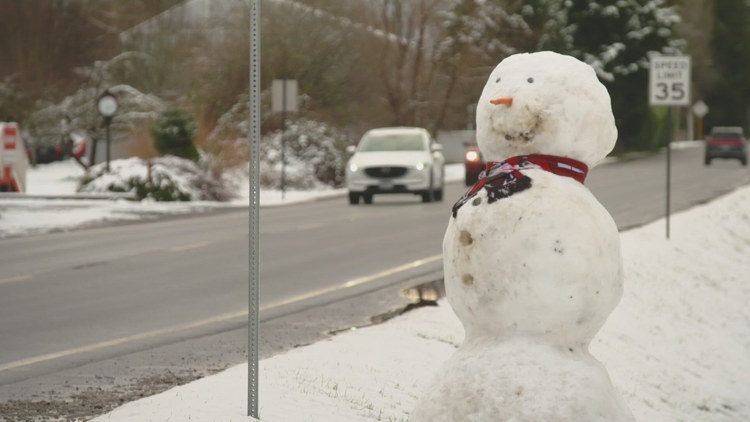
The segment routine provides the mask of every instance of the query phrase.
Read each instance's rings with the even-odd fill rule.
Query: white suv
[[[365,133],[356,148],[350,147],[349,152],[353,154],[346,167],[346,181],[350,204],[358,204],[361,197],[367,205],[371,203],[374,194],[399,193],[409,193],[421,195],[422,202],[441,201],[443,197],[445,160],[442,154],[442,146],[434,142],[426,129],[415,127],[392,127],[373,129]]]

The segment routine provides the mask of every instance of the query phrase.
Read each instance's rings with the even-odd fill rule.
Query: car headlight
[[[359,167],[354,163],[350,163],[348,167],[350,172],[354,173],[358,171],[359,169]]]
[[[468,151],[467,153],[466,151],[465,157],[466,161],[473,162],[479,161],[479,154],[475,151]]]
[[[418,162],[415,166],[416,170],[421,171],[425,169],[426,168],[426,164],[422,162]]]

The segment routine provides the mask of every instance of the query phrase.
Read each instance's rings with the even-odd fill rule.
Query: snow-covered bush
[[[125,192],[134,194],[138,200],[169,201],[180,201],[201,200],[224,201],[232,199],[232,191],[227,188],[224,181],[216,179],[207,171],[198,164],[190,160],[173,156],[163,156],[147,160],[135,157],[110,162],[110,171],[106,172],[106,163],[99,164],[91,167],[79,186],[78,191],[87,193],[106,192]]]
[[[303,118],[298,118],[287,124],[287,129],[283,132],[284,144],[284,186],[294,189],[307,189],[323,186],[338,187],[343,184],[348,138],[342,131],[317,121]],[[207,150],[211,168],[233,168],[246,165],[249,154],[249,131],[248,110],[249,98],[242,94],[235,105],[219,119],[215,128],[207,138],[209,144],[202,147]],[[282,168],[282,131],[278,130],[263,135],[260,145],[260,184],[266,188],[280,188]]]
[[[345,175],[347,137],[344,133],[322,123],[311,120],[300,119],[291,123],[283,133],[285,187],[297,189],[308,189],[321,186],[338,187],[343,184]],[[281,184],[282,158],[282,131],[277,131],[262,137],[260,162],[261,184],[266,187],[273,188],[279,188]]]

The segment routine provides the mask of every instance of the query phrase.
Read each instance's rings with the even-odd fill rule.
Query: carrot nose
[[[504,98],[499,98],[491,100],[490,101],[493,105],[497,105],[504,104],[508,106],[512,105],[512,101],[513,101],[511,97],[502,97]]]

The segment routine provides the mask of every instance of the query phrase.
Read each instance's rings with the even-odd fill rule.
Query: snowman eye
[[[501,78],[499,77],[498,76],[495,82],[498,83],[500,82]]]
[[[528,83],[533,83],[534,81],[535,80],[531,77],[530,76],[527,80]]]

